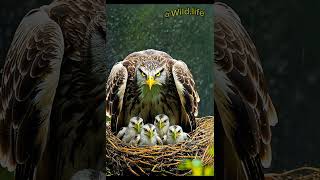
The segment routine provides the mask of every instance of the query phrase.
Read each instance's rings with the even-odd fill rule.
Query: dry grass
[[[114,175],[138,175],[136,176],[145,175],[172,175],[181,176],[189,174],[191,173],[188,171],[182,171],[178,169],[178,165],[185,159],[201,159],[204,165],[213,165],[214,161],[213,156],[208,153],[209,149],[214,145],[214,118],[210,116],[197,119],[198,128],[194,131],[190,133],[191,139],[182,143],[172,145],[168,145],[145,147],[135,147],[126,145],[111,132],[110,126],[107,125],[107,144],[106,148],[107,164],[107,168],[110,173]]]

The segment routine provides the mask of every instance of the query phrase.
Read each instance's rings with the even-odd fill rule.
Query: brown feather
[[[256,48],[250,37],[242,25],[238,16],[232,9],[225,4],[221,3],[214,3],[215,13],[215,21],[214,25],[215,41],[214,47],[215,57],[215,101],[217,105],[227,137],[231,143],[235,148],[240,159],[245,160],[254,159],[258,156],[263,166],[269,166],[271,161],[271,150],[270,146],[271,136],[270,124],[276,125],[277,120],[277,116],[270,97],[268,91],[261,64]]]
[[[61,30],[55,22],[50,19],[46,13],[40,10],[35,10],[25,17],[20,24],[16,32],[8,54],[3,78],[4,82],[1,87],[0,94],[2,107],[0,113],[0,157],[3,166],[13,169],[17,163],[23,163],[29,158],[38,159],[44,149],[47,140],[46,138],[48,134],[42,134],[48,131],[50,113],[51,107],[55,93],[56,86],[57,88],[64,47],[62,34]],[[43,86],[42,84],[48,83],[50,80],[51,86]],[[44,111],[43,107],[48,108],[48,112]],[[5,159],[10,160],[5,163]]]
[[[21,22],[15,34],[8,53],[2,79],[0,94],[0,155],[1,163],[12,170],[16,167],[15,175],[17,179],[22,177],[32,179],[70,179],[75,172],[85,168],[93,168],[102,170],[104,166],[104,154],[105,130],[104,126],[105,118],[104,114],[105,86],[105,74],[102,69],[105,62],[97,64],[96,59],[101,57],[94,56],[89,52],[99,49],[102,56],[105,52],[105,21],[105,0],[54,0],[51,4],[30,11]],[[100,45],[92,41],[91,33],[101,37]],[[101,67],[96,74],[93,66]],[[32,174],[37,166],[37,174]],[[46,139],[49,132],[51,137]]]

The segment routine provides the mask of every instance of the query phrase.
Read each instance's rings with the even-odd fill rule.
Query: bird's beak
[[[148,80],[147,78],[146,82],[147,86],[148,84],[150,91],[153,85],[154,85],[156,81],[155,81],[153,76],[148,76]]]
[[[161,122],[159,122],[159,126],[161,130],[164,126],[165,125]]]
[[[177,132],[174,132],[173,135],[173,139],[176,140],[177,134]]]
[[[154,134],[153,135],[153,131],[149,131],[149,137],[152,138]]]
[[[138,123],[138,125],[137,123],[135,127],[137,132],[140,133],[141,131],[140,123]]]

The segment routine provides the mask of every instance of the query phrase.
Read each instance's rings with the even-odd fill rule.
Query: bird
[[[140,134],[137,134],[134,138],[133,137],[129,143],[129,145],[134,146],[138,146],[140,142],[141,136]]]
[[[122,127],[128,124],[128,118],[135,116],[139,116],[143,118],[146,123],[153,123],[155,116],[159,114],[166,114],[170,120],[170,124],[177,124],[181,126],[188,132],[194,130],[196,126],[195,118],[198,114],[198,107],[200,99],[196,89],[196,85],[190,70],[186,64],[181,60],[176,60],[166,53],[162,51],[151,49],[130,53],[124,60],[117,63],[113,66],[108,78],[106,86],[106,114],[111,120],[111,128],[113,132],[117,132]]]
[[[154,124],[156,128],[157,132],[161,139],[164,135],[166,135],[170,125],[169,121],[169,117],[167,115],[163,114],[160,114],[155,117],[155,119]]]
[[[183,128],[182,130],[181,126],[177,125],[174,125],[170,126],[168,131],[165,137],[164,136],[165,144],[175,144],[183,142],[189,139],[190,139],[190,137],[188,133],[183,132]]]
[[[137,135],[140,134],[141,130],[142,126],[143,128],[144,122],[143,124],[143,119],[139,117],[132,117],[130,120],[128,127],[124,127],[118,132],[117,137],[123,141],[123,142],[128,143]]]
[[[145,124],[142,129],[140,136],[139,146],[149,146],[162,145],[163,143],[161,139],[157,133],[156,128],[153,124]]]
[[[223,142],[224,174],[224,179],[238,179],[255,180],[264,179],[263,168],[270,167],[272,157],[271,146],[271,126],[275,126],[278,121],[277,113],[273,104],[271,97],[268,92],[268,89],[261,62],[255,45],[242,23],[240,18],[236,12],[225,3],[217,2],[214,5],[214,71],[214,102],[216,125],[218,127],[220,122],[222,128],[221,133],[216,137],[222,137],[219,142]]]
[[[105,100],[106,66],[106,39],[105,0],[54,0],[49,4],[30,10],[22,19],[14,35],[9,49],[7,53],[1,81],[0,96],[0,164],[9,170],[14,171],[15,179],[31,180],[44,179],[52,180],[61,179],[69,179],[78,171],[84,169],[93,169],[102,172],[105,168]]]

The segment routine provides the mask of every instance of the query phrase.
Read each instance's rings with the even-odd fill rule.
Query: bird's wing
[[[183,133],[183,136],[184,140],[187,140],[191,138],[189,134],[187,133]]]
[[[215,36],[214,45],[215,63],[214,67],[215,79],[215,102],[217,106],[219,115],[221,116],[222,122],[226,135],[236,150],[238,154],[243,161],[250,159],[255,161],[259,158],[264,167],[270,166],[271,160],[271,146],[270,148],[271,134],[270,125],[275,125],[277,122],[277,116],[275,110],[268,92],[260,60],[254,44],[246,31],[242,25],[238,16],[230,7],[222,3],[215,3],[214,7],[215,9],[214,38]],[[250,165],[258,165],[251,162]]]
[[[159,136],[157,134],[156,138],[158,146],[159,145],[163,145],[163,142]]]
[[[181,122],[181,124],[184,130],[188,132],[194,130],[196,127],[196,123],[195,118],[198,114],[198,105],[200,101],[199,95],[198,94],[196,90],[195,83],[192,75],[186,64],[182,61],[176,61],[173,66],[172,68],[172,72],[175,84],[184,112],[181,112],[186,115],[186,118],[183,118],[185,122]]]
[[[111,118],[111,125],[112,131],[116,132],[119,128],[120,127],[122,127],[122,123],[124,126],[124,122],[118,122],[118,117],[122,109],[123,103],[124,94],[125,94],[128,75],[127,69],[123,66],[121,62],[120,62],[113,66],[113,67],[108,78],[106,86],[106,110],[107,116]]]
[[[167,135],[164,135],[162,140],[163,142],[163,144],[167,144]]]
[[[60,28],[54,21],[50,19],[46,13],[38,9],[29,12],[23,19],[17,29],[7,55],[0,93],[0,158],[2,166],[7,167],[11,170],[14,170],[17,164],[24,164],[28,161],[37,161],[46,144],[49,127],[49,121],[51,109],[59,79],[60,73],[60,68],[63,57],[64,49],[64,43],[62,33]]]
[[[122,127],[122,129],[118,132],[117,136],[119,139],[123,139],[122,138],[125,134],[127,130],[127,128],[126,127]]]
[[[130,140],[129,145],[134,146],[138,146],[138,145],[140,142],[140,135],[139,134],[137,135],[131,139],[131,142]]]

